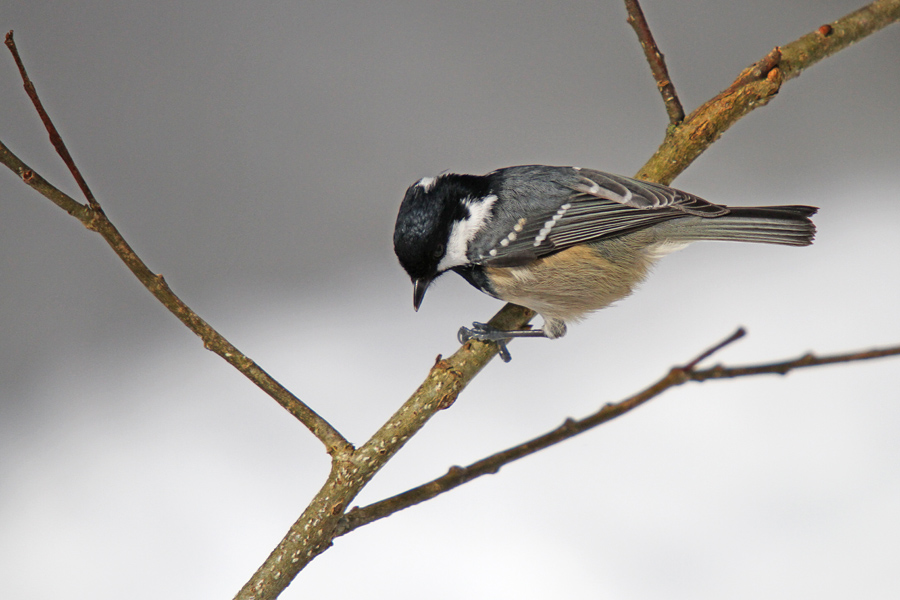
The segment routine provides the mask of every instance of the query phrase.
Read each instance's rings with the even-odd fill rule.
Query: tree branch
[[[107,217],[86,184],[40,100],[33,85],[27,75],[10,31],[6,37],[6,43],[13,55],[25,82],[25,87],[49,133],[51,141],[77,181],[88,200],[89,205],[83,205],[56,188],[24,163],[0,140],[0,161],[21,177],[23,181],[77,219],[87,228],[98,233],[147,289],[186,326],[202,339],[205,347],[222,357],[298,419],[323,443],[330,454],[335,456],[352,452],[352,445],[322,417],[295,396],[248,357],[241,352],[184,303],[171,289],[161,275],[153,273],[134,251]]]
[[[464,388],[497,353],[494,344],[465,345],[447,360],[439,356],[422,385],[378,431],[346,461],[334,461],[328,480],[276,548],[234,598],[246,600],[270,600],[277,597],[307,564],[331,545],[347,508],[358,493],[401,447],[418,432],[437,411],[449,408]],[[495,317],[490,324],[502,329],[512,329],[514,324],[529,319],[532,312],[512,304],[510,309]]]
[[[677,125],[683,121],[685,116],[684,110],[675,90],[674,85],[670,79],[663,55],[655,41],[638,0],[625,0],[625,4],[628,15],[626,21],[634,30],[643,49],[652,74],[657,83],[658,89],[664,102],[671,126]]]
[[[753,110],[767,104],[780,89],[783,83],[798,76],[805,70],[822,60],[891,24],[900,20],[900,0],[878,0],[831,23],[820,27],[789,44],[776,48],[756,63],[745,69],[729,87],[691,113],[679,126],[670,128],[661,146],[638,172],[636,178],[668,184],[737,121]]]
[[[767,374],[785,374],[796,369],[859,361],[900,355],[900,346],[859,352],[820,357],[810,354],[782,362],[738,367],[717,366],[703,370],[695,370],[696,365],[744,335],[744,329],[739,329],[732,336],[714,346],[683,366],[672,368],[666,375],[644,390],[619,402],[606,405],[596,412],[580,420],[568,419],[560,426],[540,436],[487,457],[465,467],[452,466],[445,475],[397,495],[361,508],[355,507],[347,513],[335,535],[339,536],[449,491],[484,475],[495,474],[506,465],[595,428],[634,409],[668,390],[690,381],[702,382],[714,379],[724,379]]]
[[[691,371],[690,376],[691,381],[701,382],[713,379],[726,379],[749,376],[772,374],[785,375],[794,370],[840,363],[847,363],[896,356],[900,355],[900,345],[893,347],[833,355],[819,356],[809,353],[797,358],[773,363],[735,367],[726,367],[719,365],[703,370]]]

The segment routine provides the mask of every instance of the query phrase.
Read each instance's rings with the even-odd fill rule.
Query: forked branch
[[[716,366],[701,370],[695,369],[698,364],[744,335],[744,329],[739,329],[731,336],[707,350],[683,366],[673,368],[655,383],[635,395],[615,403],[607,404],[594,413],[581,419],[567,419],[562,425],[540,436],[487,457],[464,467],[451,467],[445,475],[397,495],[361,508],[355,507],[347,513],[336,533],[338,536],[440,495],[482,476],[496,473],[506,465],[595,428],[632,410],[671,389],[686,383],[769,374],[785,375],[794,370],[819,366],[860,361],[900,355],[900,346],[820,357],[812,354],[781,362],[735,367]]]
[[[764,57],[743,71],[730,86],[687,116],[682,124],[669,130],[661,146],[635,176],[638,178],[667,185],[736,122],[751,111],[767,104],[778,92],[783,84],[823,59],[900,20],[900,0],[877,0],[829,24],[823,25],[794,41],[773,50]]]

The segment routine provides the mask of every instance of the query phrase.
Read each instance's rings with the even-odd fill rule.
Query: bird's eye
[[[444,254],[445,248],[443,244],[437,244],[434,249],[433,254],[434,258],[437,259],[442,258]]]

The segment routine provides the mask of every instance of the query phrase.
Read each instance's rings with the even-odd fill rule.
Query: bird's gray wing
[[[715,217],[728,214],[728,208],[713,204],[691,194],[669,187],[592,170],[569,167],[515,167],[530,170],[520,172],[509,169],[503,171],[509,184],[500,194],[514,192],[518,197],[501,205],[510,212],[501,216],[497,235],[480,251],[480,264],[494,266],[517,266],[580,244],[639,230],[672,219],[686,216]],[[517,182],[517,177],[528,184]]]

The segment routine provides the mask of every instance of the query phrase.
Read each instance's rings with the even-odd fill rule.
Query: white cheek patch
[[[467,256],[468,246],[471,241],[490,219],[491,208],[497,200],[497,196],[492,194],[476,200],[464,200],[471,216],[463,220],[455,222],[452,226],[444,256],[437,268],[438,272],[442,272],[457,266],[469,263]]]
[[[468,244],[475,232],[471,227],[468,220],[453,223],[444,256],[437,266],[438,272],[442,272],[454,267],[462,265],[467,262],[466,255]]]

